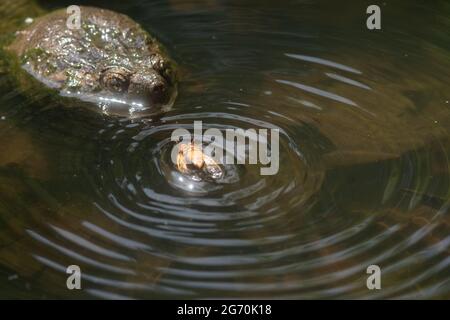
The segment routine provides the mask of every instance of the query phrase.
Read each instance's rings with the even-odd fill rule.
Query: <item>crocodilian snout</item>
[[[129,95],[141,101],[146,104],[152,109],[165,105],[169,103],[174,89],[168,81],[155,70],[151,70],[144,72],[139,72],[132,75],[130,79],[130,84],[128,90]]]

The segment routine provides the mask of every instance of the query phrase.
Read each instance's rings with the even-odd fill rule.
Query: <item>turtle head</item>
[[[100,92],[105,103],[114,104],[121,103],[129,106],[131,111],[144,111],[147,113],[155,113],[159,111],[164,107],[170,105],[173,101],[176,94],[176,85],[172,68],[167,61],[158,54],[155,54],[150,57],[133,65],[130,66],[129,62],[124,66],[119,65],[109,66],[101,70],[99,80]]]

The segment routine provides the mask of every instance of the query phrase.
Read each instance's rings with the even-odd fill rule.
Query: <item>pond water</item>
[[[382,6],[382,31],[369,31],[366,26],[368,1],[236,1],[203,0],[125,1],[77,1],[107,8],[130,15],[158,38],[181,68],[181,80],[178,97],[172,109],[153,121],[108,118],[90,111],[58,107],[46,108],[42,94],[27,97],[9,85],[12,74],[2,73],[0,82],[0,298],[294,298],[448,298],[450,293],[450,178],[450,101],[450,3],[446,1],[386,1]],[[280,169],[275,176],[260,176],[258,165],[235,165],[224,180],[199,182],[189,191],[174,178],[175,168],[169,159],[170,135],[175,128],[192,128],[194,120],[202,120],[204,128],[278,128],[280,132]],[[70,265],[79,265],[82,272],[82,291],[66,289],[66,268]],[[374,264],[381,268],[382,290],[367,290],[367,267]],[[70,1],[53,1],[47,10],[70,5]]]

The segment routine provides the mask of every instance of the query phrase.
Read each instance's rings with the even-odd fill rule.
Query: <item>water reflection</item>
[[[0,113],[6,120],[0,121],[1,143],[7,151],[0,156],[0,296],[68,297],[131,298],[192,297],[385,298],[447,297],[449,290],[449,150],[448,131],[450,116],[448,89],[450,62],[445,42],[449,36],[435,32],[448,24],[443,0],[422,8],[412,1],[389,4],[389,13],[409,20],[439,18],[417,34],[410,24],[392,23],[388,15],[384,34],[369,33],[360,26],[362,4],[354,4],[340,17],[332,15],[334,3],[323,1],[293,2],[284,6],[266,0],[264,7],[253,1],[243,3],[207,1],[208,10],[201,6],[205,1],[158,1],[126,4],[108,3],[108,7],[131,15],[165,43],[182,68],[183,78],[178,99],[172,110],[157,119],[131,120],[102,117],[79,110],[48,106],[44,96],[37,93],[30,99],[10,90],[3,75]],[[170,161],[171,133],[178,128],[192,129],[193,120],[202,120],[205,128],[280,129],[280,170],[275,176],[260,176],[259,165],[230,165],[221,180],[186,182]],[[76,294],[65,289],[65,267],[77,263],[83,271],[84,291]],[[366,267],[376,263],[382,268],[383,290],[375,292],[366,289]]]

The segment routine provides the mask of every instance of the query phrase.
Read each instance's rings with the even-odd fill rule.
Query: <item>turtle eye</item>
[[[129,84],[129,77],[130,73],[127,69],[118,67],[113,67],[107,69],[103,71],[100,80],[102,85],[110,91],[113,92],[122,93],[127,91]]]

